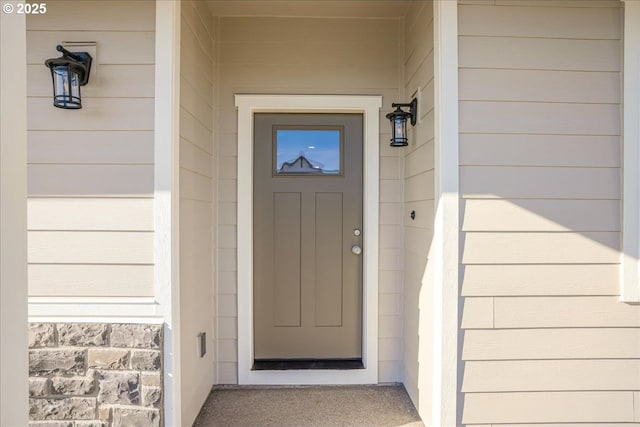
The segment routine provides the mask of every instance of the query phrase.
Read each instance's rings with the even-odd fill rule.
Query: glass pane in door
[[[324,175],[342,175],[342,129],[289,129],[277,128],[275,132],[275,149],[274,168],[275,175],[299,175],[303,174]]]

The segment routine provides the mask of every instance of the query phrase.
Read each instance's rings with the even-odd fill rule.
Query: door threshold
[[[282,370],[344,370],[365,369],[361,358],[357,359],[255,359],[252,370],[257,371]]]

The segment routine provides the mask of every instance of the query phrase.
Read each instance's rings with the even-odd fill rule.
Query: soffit
[[[354,18],[402,18],[405,14],[410,1],[405,0],[282,0],[206,0],[213,16],[266,16],[289,17],[331,17]]]

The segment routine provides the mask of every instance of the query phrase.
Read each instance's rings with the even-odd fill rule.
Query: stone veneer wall
[[[139,324],[71,323],[31,323],[29,333],[29,367],[30,427],[162,427],[163,376],[162,371],[162,325]]]

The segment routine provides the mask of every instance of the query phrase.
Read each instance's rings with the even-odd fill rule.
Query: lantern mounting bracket
[[[90,54],[86,52],[72,52],[66,49],[61,45],[57,45],[56,48],[57,51],[62,53],[63,56],[60,58],[69,59],[81,63],[85,68],[80,68],[79,81],[80,86],[85,86],[88,82],[91,68],[92,58]]]
[[[410,120],[411,126],[415,126],[417,122],[417,98],[413,98],[411,102],[409,103],[392,103],[392,108],[400,109],[405,108],[409,108]]]

